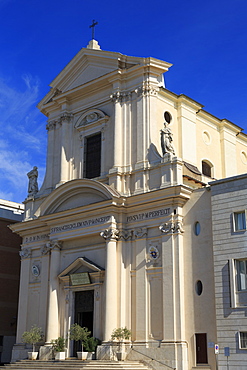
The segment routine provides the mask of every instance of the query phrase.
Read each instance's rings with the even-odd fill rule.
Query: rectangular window
[[[239,332],[239,348],[242,349],[247,349],[247,332]]]
[[[234,231],[239,231],[246,230],[246,216],[245,211],[241,211],[239,212],[234,212],[233,218],[234,220]]]
[[[236,260],[237,279],[238,291],[242,291],[247,289],[247,260]]]
[[[101,133],[99,133],[85,138],[85,142],[84,161],[84,178],[88,178],[89,179],[97,177],[99,177],[101,173]]]
[[[230,288],[231,306],[232,308],[245,307],[247,306],[247,260],[246,258],[244,259],[230,259],[229,262],[230,284]]]

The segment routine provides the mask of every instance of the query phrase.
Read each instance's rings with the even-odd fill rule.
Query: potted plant
[[[55,353],[55,360],[65,360],[65,339],[63,337],[59,337],[56,339],[51,341],[52,346],[53,350]]]
[[[22,342],[26,343],[27,344],[31,344],[32,346],[32,352],[28,352],[28,359],[32,360],[36,360],[38,355],[38,352],[35,352],[35,344],[41,341],[42,339],[42,330],[41,328],[36,326],[37,325],[33,325],[29,331],[25,331],[22,336]]]
[[[131,331],[126,327],[122,327],[120,328],[114,329],[112,333],[111,338],[113,341],[116,340],[118,341],[118,351],[116,352],[117,358],[120,361],[124,361],[127,355],[123,346],[123,341],[125,340],[129,340],[129,339],[131,336]]]
[[[84,360],[87,359],[87,352],[83,352],[83,342],[90,336],[91,332],[87,330],[89,329],[88,328],[82,327],[78,324],[76,323],[72,325],[69,332],[69,338],[72,340],[81,342],[81,352],[77,352],[77,355],[78,359]]]
[[[95,359],[94,358],[95,352],[97,345],[101,344],[100,343],[100,340],[94,337],[87,337],[83,342],[83,349],[88,353],[87,358],[89,360]]]

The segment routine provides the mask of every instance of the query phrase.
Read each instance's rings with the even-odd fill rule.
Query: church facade
[[[11,228],[23,238],[21,254],[21,272],[17,339],[14,347],[12,361],[26,357],[26,349],[21,340],[22,333],[34,324],[43,327],[44,341],[39,354],[45,358],[45,349],[51,341],[59,336],[67,337],[70,326],[76,322],[89,328],[102,342],[99,353],[101,359],[111,358],[110,344],[112,331],[116,328],[126,326],[132,333],[128,359],[143,359],[158,368],[186,370],[216,368],[214,345],[217,341],[215,297],[211,199],[208,182],[247,172],[247,139],[241,128],[226,120],[221,120],[206,112],[200,104],[184,95],[177,95],[165,88],[163,75],[172,65],[154,58],[131,57],[115,52],[102,51],[96,41],[92,39],[87,48],[83,48],[51,83],[51,90],[37,106],[47,117],[48,146],[46,175],[41,190],[36,189],[37,167],[29,173],[29,193],[25,203],[25,220]],[[68,340],[68,356],[73,356],[73,344]]]

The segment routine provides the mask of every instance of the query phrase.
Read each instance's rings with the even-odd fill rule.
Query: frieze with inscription
[[[170,214],[170,208],[165,208],[167,209],[163,209],[152,211],[141,213],[129,216],[127,216],[127,223],[129,222],[133,222],[147,219],[156,218]]]
[[[24,238],[24,243],[29,243],[38,241],[42,240],[47,239],[49,238],[49,234],[38,234],[40,235],[35,235],[27,237]]]
[[[51,234],[72,230],[85,227],[99,224],[104,223],[109,221],[111,216],[102,216],[104,217],[100,217],[83,221],[80,221],[68,224],[62,225],[63,226],[52,227],[50,231]]]

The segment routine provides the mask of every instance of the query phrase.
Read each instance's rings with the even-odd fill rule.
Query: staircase
[[[37,360],[33,361],[29,360],[23,360],[10,364],[4,366],[3,369],[10,370],[151,370],[146,366],[138,361],[107,361],[101,360],[83,361],[74,359],[76,360],[54,361],[47,361]]]

